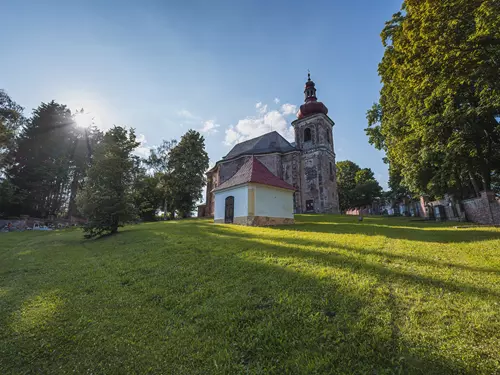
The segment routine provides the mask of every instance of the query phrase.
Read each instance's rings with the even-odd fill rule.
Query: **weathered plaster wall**
[[[256,185],[256,199],[255,216],[276,217],[287,218],[294,219],[293,202],[293,191],[275,188],[262,185]]]
[[[234,196],[234,217],[240,217],[248,215],[248,188],[245,184],[244,186],[240,186],[221,191],[215,192],[215,208],[214,219],[217,220],[224,219],[225,213],[225,199],[230,196]]]

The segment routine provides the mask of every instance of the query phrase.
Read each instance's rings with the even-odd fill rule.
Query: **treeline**
[[[383,29],[381,36],[385,52],[379,67],[379,73],[383,85],[379,101],[367,113],[368,127],[366,131],[370,141],[377,149],[384,150],[389,167],[391,190],[409,195],[425,195],[438,198],[447,193],[461,199],[476,196],[483,190],[500,191],[500,5],[498,0],[444,0],[440,1],[420,0],[405,0],[400,12],[396,13]]]
[[[58,217],[84,217],[89,219],[89,235],[114,232],[122,222],[138,218],[154,220],[159,210],[169,217],[190,215],[201,195],[209,160],[205,149],[204,138],[196,131],[190,130],[179,140],[165,141],[151,152],[149,158],[141,158],[133,153],[139,145],[134,130],[115,126],[105,133],[92,124],[79,124],[78,119],[83,114],[83,110],[72,113],[65,105],[56,102],[42,103],[33,112],[30,118],[23,117],[23,108],[10,98],[4,90],[0,90],[0,217],[16,217],[22,215],[45,218],[51,215]]]

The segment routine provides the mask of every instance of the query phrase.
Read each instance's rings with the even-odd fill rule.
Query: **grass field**
[[[406,219],[367,218],[359,225],[354,217],[299,215],[295,226],[276,228],[252,228],[211,224],[209,220],[189,220],[126,226],[118,235],[91,241],[83,240],[80,230],[0,234],[0,374],[319,374],[342,373],[371,374],[500,374],[500,230],[491,228],[457,229],[445,224],[413,222]]]

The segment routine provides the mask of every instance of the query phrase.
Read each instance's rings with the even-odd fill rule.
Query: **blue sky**
[[[40,102],[54,100],[68,105],[71,109],[84,108],[94,116],[97,125],[107,129],[114,124],[134,127],[142,140],[141,153],[165,139],[178,138],[191,127],[204,132],[208,151],[212,164],[224,156],[234,143],[276,129],[289,138],[291,134],[289,125],[295,117],[296,108],[303,102],[303,88],[309,68],[318,90],[318,98],[328,106],[330,117],[335,121],[334,136],[337,161],[348,159],[373,170],[385,188],[387,180],[387,166],[382,163],[382,154],[369,145],[363,130],[366,126],[365,112],[378,97],[380,85],[376,67],[383,53],[379,35],[386,21],[400,8],[401,0],[303,1],[98,1],[86,0],[46,1],[0,0],[3,37],[0,41],[0,86],[30,113]]]

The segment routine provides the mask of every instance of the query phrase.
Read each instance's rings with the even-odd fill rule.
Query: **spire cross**
[[[312,80],[310,78],[310,71],[308,68],[308,81]]]

